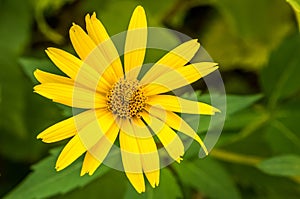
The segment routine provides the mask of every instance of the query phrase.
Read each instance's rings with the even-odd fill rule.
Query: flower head
[[[34,87],[35,92],[54,101],[71,107],[83,109],[83,111],[48,128],[38,135],[44,142],[51,143],[72,137],[59,156],[56,165],[57,171],[64,169],[79,157],[85,153],[81,175],[88,174],[92,175],[103,162],[117,139],[119,142],[123,168],[129,180],[138,193],[145,192],[144,174],[153,188],[159,184],[160,158],[158,151],[158,145],[154,138],[156,136],[172,160],[179,162],[184,154],[184,146],[176,131],[180,132],[196,140],[207,154],[205,146],[195,131],[176,113],[199,114],[212,115],[219,110],[205,103],[184,99],[168,93],[178,88],[188,85],[209,74],[217,69],[217,63],[205,62],[187,64],[199,49],[200,45],[196,40],[187,41],[170,51],[159,60],[140,78],[140,72],[143,65],[147,43],[147,25],[146,16],[143,8],[139,5],[133,12],[126,35],[123,65],[116,48],[101,22],[97,19],[95,13],[91,17],[89,14],[85,17],[87,33],[79,26],[75,24],[70,28],[70,36],[72,44],[79,58],[57,48],[49,48],[45,51],[49,57],[67,77],[36,70],[34,75],[41,84]]]

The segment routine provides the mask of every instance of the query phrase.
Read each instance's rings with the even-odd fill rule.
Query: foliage
[[[169,0],[156,2],[151,0],[126,0],[122,1],[96,0],[87,1],[77,0],[46,1],[36,0],[1,0],[0,17],[0,147],[0,196],[8,199],[21,198],[106,198],[241,198],[300,198],[300,136],[298,122],[300,118],[300,84],[299,79],[300,67],[300,37],[297,25],[299,18],[299,1],[295,0],[249,0]],[[68,108],[54,104],[32,92],[33,85],[37,83],[32,74],[36,68],[59,74],[61,73],[46,57],[42,50],[50,46],[72,50],[67,35],[68,29],[73,21],[83,26],[85,13],[96,11],[97,15],[103,22],[111,35],[126,30],[131,12],[137,4],[143,5],[147,13],[150,26],[163,26],[175,29],[199,40],[216,62],[220,63],[220,69],[227,92],[227,114],[223,131],[217,144],[207,158],[198,158],[199,146],[194,142],[187,151],[182,164],[174,163],[162,169],[159,187],[153,189],[147,184],[146,192],[140,195],[135,192],[123,173],[104,166],[100,167],[93,176],[79,176],[82,159],[78,160],[69,167],[58,173],[54,169],[55,161],[63,143],[53,144],[45,144],[35,139],[37,134],[47,127],[69,116],[72,112]],[[209,125],[210,117],[202,117],[198,133],[203,137]],[[197,90],[202,90],[204,94],[197,92],[201,101],[210,101],[205,88],[201,83],[192,86]],[[149,60],[158,58],[155,52],[147,54]],[[48,153],[49,147],[55,148]]]

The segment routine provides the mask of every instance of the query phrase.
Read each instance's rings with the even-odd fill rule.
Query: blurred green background
[[[215,199],[256,198],[300,198],[300,134],[298,125],[300,120],[300,39],[297,19],[300,9],[300,1],[293,0],[294,9],[284,0],[118,0],[0,0],[0,159],[0,197],[9,198],[124,198],[192,198],[196,199],[209,198]],[[52,72],[59,72],[46,57],[44,50],[51,46],[66,49],[73,53],[68,36],[68,31],[73,21],[84,27],[84,17],[86,13],[95,11],[111,35],[126,30],[132,12],[139,3],[146,9],[149,26],[155,26],[171,28],[198,39],[216,62],[220,63],[220,69],[227,92],[227,117],[224,129],[217,145],[206,159],[197,159],[198,146],[193,144],[181,164],[173,164],[166,168],[162,169],[160,186],[153,190],[148,184],[146,193],[138,195],[131,186],[123,173],[101,166],[93,176],[78,177],[82,158],[62,172],[56,173],[54,169],[55,160],[65,141],[54,144],[45,144],[36,139],[36,135],[47,127],[69,116],[71,111],[33,93],[32,87],[37,83],[31,72],[38,68]],[[204,136],[207,125],[204,121],[198,133]]]

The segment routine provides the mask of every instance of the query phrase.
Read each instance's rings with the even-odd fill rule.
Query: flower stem
[[[219,149],[213,149],[210,153],[210,155],[218,159],[229,162],[242,164],[245,165],[254,166],[258,164],[263,158],[254,156],[247,155],[230,152]]]

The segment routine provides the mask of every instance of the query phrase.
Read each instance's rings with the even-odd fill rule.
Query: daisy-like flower
[[[58,103],[83,110],[83,111],[44,130],[36,137],[47,143],[57,142],[64,139],[71,138],[60,154],[56,163],[56,170],[59,171],[67,167],[79,157],[85,153],[81,175],[88,174],[92,175],[103,162],[112,147],[119,144],[123,169],[134,188],[140,193],[145,191],[144,175],[147,178],[152,187],[158,186],[161,164],[157,146],[163,146],[170,158],[175,161],[180,162],[184,153],[184,145],[176,132],[181,132],[197,141],[206,153],[208,153],[202,141],[195,131],[180,117],[179,113],[212,115],[219,110],[207,104],[189,100],[170,94],[175,89],[188,85],[209,74],[218,68],[216,63],[204,62],[188,64],[200,47],[198,40],[190,40],[176,47],[161,58],[143,76],[139,75],[144,61],[147,43],[147,25],[146,16],[143,8],[139,5],[133,12],[126,35],[123,65],[116,48],[101,22],[96,17],[95,12],[91,17],[89,14],[85,17],[87,33],[79,26],[75,24],[70,28],[70,38],[73,46],[79,58],[59,49],[49,48],[45,51],[54,64],[67,76],[62,76],[38,70],[33,73],[40,84],[34,87],[35,92]]]

